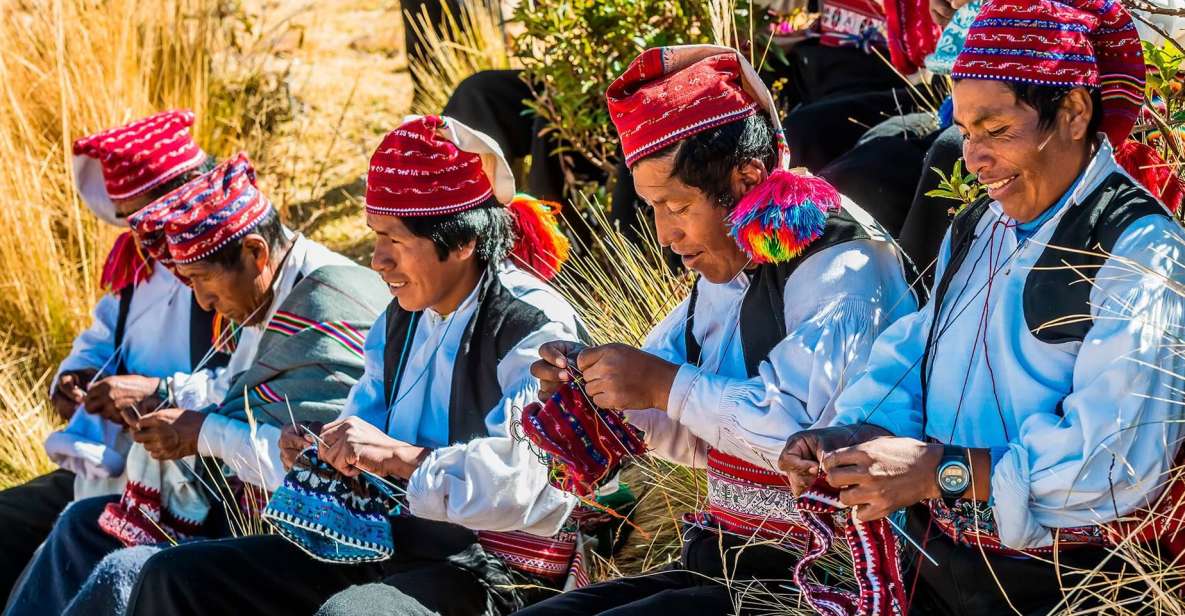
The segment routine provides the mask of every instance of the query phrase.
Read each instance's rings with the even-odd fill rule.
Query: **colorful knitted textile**
[[[790,168],[790,155],[774,99],[749,62],[734,49],[712,45],[691,45],[647,49],[605,91],[610,115],[618,131],[627,164],[632,165],[642,159],[701,132],[764,112],[775,132],[778,161],[765,180],[744,196],[730,215],[731,235],[755,264],[790,260],[821,235],[827,214],[839,207],[840,195],[823,180]]]
[[[707,457],[708,511],[685,517],[685,521],[707,527],[715,527],[743,537],[754,537],[786,544],[799,544],[809,536],[796,509],[796,500],[783,473],[758,467],[744,460],[710,449]]]
[[[855,47],[871,54],[876,46],[883,49],[886,41],[887,29],[885,10],[880,2],[873,0],[820,0],[820,15],[817,25],[821,45],[835,47]]]
[[[1145,67],[1140,39],[1131,17],[1119,0],[995,0],[984,5],[969,29],[965,44],[954,64],[952,75],[955,79],[984,79],[1066,87],[1082,86],[1101,89],[1103,118],[1100,130],[1107,134],[1113,144],[1122,144],[1133,127],[1144,99]]]
[[[885,0],[888,45],[892,64],[902,75],[910,75],[922,68],[927,55],[934,51],[940,35],[940,30],[931,18],[928,0]]]
[[[588,495],[616,475],[622,463],[630,457],[642,455],[647,451],[642,432],[630,425],[619,411],[602,409],[594,405],[576,385],[563,384],[545,403],[534,402],[523,410],[522,423],[526,437],[546,454],[553,473],[553,481],[558,488],[581,495]]]
[[[520,531],[508,532],[478,531],[478,541],[485,551],[499,558],[508,566],[528,574],[535,575],[553,582],[564,578],[570,574],[577,551],[577,531],[563,531],[552,537],[542,537]]]
[[[176,202],[172,207],[181,209],[165,221],[164,232],[171,259],[179,264],[192,263],[207,258],[229,243],[249,233],[268,215],[275,212],[270,202],[255,185],[255,172],[245,153],[239,153],[223,162],[209,172],[189,182],[163,198],[166,203]]]
[[[197,534],[209,511],[209,504],[201,486],[182,463],[192,466],[193,457],[180,461],[157,461],[138,443],[129,449],[125,468],[129,479],[119,501],[107,505],[97,522],[101,528],[126,546],[149,545],[187,539]]]
[[[934,50],[924,60],[925,67],[933,73],[941,75],[950,75],[957,57],[964,45],[968,31],[983,4],[983,0],[974,0],[957,9],[951,20],[942,31]]]
[[[194,141],[189,131],[194,122],[194,113],[188,110],[175,110],[156,114],[137,121],[76,140],[73,145],[74,179],[80,195],[105,221],[118,225],[123,224],[115,213],[112,201],[132,198],[200,166],[208,157]]]
[[[314,558],[323,562],[352,563],[386,560],[393,555],[393,541],[389,517],[400,514],[402,509],[392,489],[373,477],[363,473],[355,478],[346,477],[318,457],[314,446],[301,453],[282,485],[276,490],[262,514],[263,518],[271,522],[283,536]]]
[[[820,476],[811,488],[799,496],[796,507],[811,536],[804,554],[794,568],[793,578],[808,604],[817,612],[829,616],[858,616],[904,615],[906,611],[906,591],[899,566],[897,540],[888,521],[883,519],[867,523],[856,521],[838,498],[838,492]],[[809,578],[807,573],[814,562],[831,548],[840,525],[852,557],[858,592],[822,585]],[[837,524],[837,514],[843,522]]]
[[[1185,188],[1171,166],[1165,162],[1155,149],[1147,145],[1129,139],[1115,149],[1115,159],[1124,169],[1153,195],[1160,200],[1174,213],[1178,211],[1185,196]]]
[[[1018,550],[1005,546],[1000,542],[994,516],[991,509],[986,503],[967,500],[957,500],[952,507],[939,500],[934,500],[929,503],[932,524],[956,543],[995,554],[1014,557],[1026,555],[1047,556],[1053,552],[1053,546]],[[1106,532],[1101,525],[1058,529],[1058,549],[1071,549],[1088,545],[1101,546],[1106,544]]]

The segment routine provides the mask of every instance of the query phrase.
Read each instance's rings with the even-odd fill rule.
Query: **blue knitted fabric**
[[[261,516],[273,524],[284,537],[318,560],[339,563],[355,563],[387,560],[393,553],[393,542],[389,517],[399,515],[402,509],[393,491],[379,480],[365,474],[352,478],[342,475],[318,457],[314,446],[303,451],[282,484],[274,493]]]
[[[977,15],[984,0],[973,0],[957,10],[951,20],[943,30],[934,52],[927,56],[924,62],[927,69],[936,74],[943,75],[950,75],[956,58],[963,47],[970,26]]]

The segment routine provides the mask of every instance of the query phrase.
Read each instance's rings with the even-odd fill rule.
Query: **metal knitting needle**
[[[937,568],[940,564],[919,544],[903,529],[894,522],[890,516],[885,516],[885,521],[902,537]],[[853,514],[855,513],[855,509],[853,507]]]

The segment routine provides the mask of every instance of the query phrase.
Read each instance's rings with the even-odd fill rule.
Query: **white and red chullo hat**
[[[365,202],[366,211],[371,215],[401,217],[421,217],[454,214],[478,207],[492,198],[508,208],[514,220],[518,237],[512,255],[517,263],[545,280],[551,279],[568,256],[569,244],[560,231],[557,222],[558,204],[541,201],[524,194],[516,194],[513,173],[498,144],[489,136],[447,116],[412,116],[407,117],[399,127],[387,134],[372,156],[368,172]]]
[[[1133,128],[1144,100],[1145,64],[1139,35],[1130,15],[1118,0],[995,0],[984,5],[968,31],[965,43],[953,66],[952,77],[956,79],[984,79],[1053,86],[1100,88],[1103,115],[1101,129],[1115,146],[1122,144]]]
[[[229,243],[248,234],[274,210],[270,202],[255,185],[255,172],[245,153],[240,153],[223,162],[209,172],[198,177],[161,199],[179,210],[169,214],[156,214],[168,217],[164,222],[164,233],[170,257],[177,264],[192,263],[207,258]]]
[[[105,222],[119,226],[125,223],[116,213],[112,200],[128,199],[137,196],[200,166],[208,156],[193,140],[190,130],[194,122],[194,113],[188,110],[174,110],[159,113],[123,126],[113,128],[76,140],[73,145],[74,178],[77,190],[89,207]]]
[[[801,170],[790,170],[790,153],[772,95],[750,63],[735,49],[712,45],[691,45],[647,49],[607,88],[606,97],[610,115],[618,131],[627,164],[633,166],[637,161],[702,132],[761,113],[767,114],[776,138],[777,162],[764,182],[750,190],[730,212],[731,236],[755,264],[786,261],[794,258],[822,234],[828,213],[840,208],[841,196],[830,184]]]

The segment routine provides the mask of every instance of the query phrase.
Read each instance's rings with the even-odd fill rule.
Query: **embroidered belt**
[[[558,581],[568,575],[574,563],[577,550],[576,532],[562,531],[552,538],[541,537],[520,531],[506,532],[478,531],[478,541],[485,551],[503,560],[508,566],[525,573],[538,576],[553,581]]]
[[[1012,557],[1021,556],[1044,555],[1052,553],[1054,546],[1018,550],[1004,545],[1000,542],[997,527],[992,510],[986,503],[962,499],[955,502],[954,506],[949,507],[940,499],[930,500],[929,506],[932,522],[947,536],[955,542],[966,547],[982,548],[988,553]],[[1107,532],[1104,526],[1091,525],[1087,526],[1056,529],[1057,535],[1056,545],[1061,549],[1070,549],[1088,546],[1101,546],[1107,543]]]
[[[709,523],[725,531],[744,536],[752,536],[772,540],[805,539],[808,535],[796,510],[795,498],[790,490],[786,477],[780,473],[758,467],[743,460],[710,448],[707,460],[708,510],[688,520],[694,523]]]

